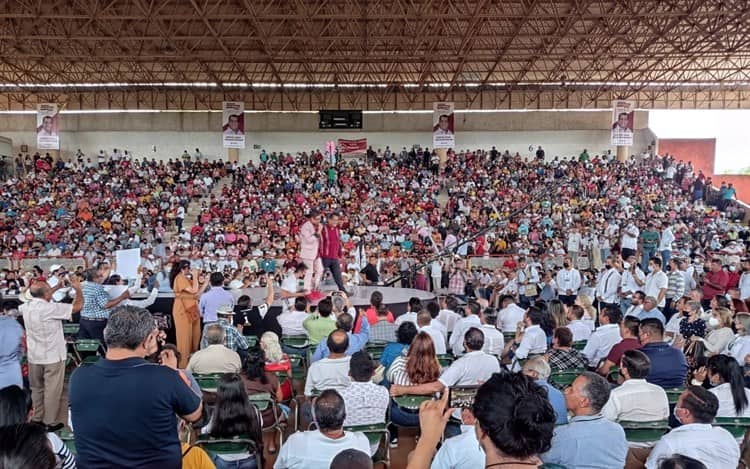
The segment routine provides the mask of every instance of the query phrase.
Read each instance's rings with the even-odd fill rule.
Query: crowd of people
[[[607,155],[528,160],[494,149],[450,153],[443,163],[429,150],[386,150],[363,161],[337,162],[319,152],[294,156],[262,153],[259,163],[227,164],[188,157],[167,162],[141,161],[125,153],[91,163],[81,154],[75,161],[34,164],[23,179],[13,179],[3,189],[3,252],[18,259],[37,255],[86,257],[88,268],[71,273],[57,263],[50,271],[3,271],[5,293],[20,293],[21,305],[0,317],[0,407],[10,409],[1,450],[34,461],[32,467],[74,467],[74,458],[53,432],[65,424],[73,433],[80,467],[260,467],[273,457],[275,468],[367,467],[379,447],[350,427],[388,424],[389,446],[399,447],[402,428],[419,428],[420,437],[407,467],[538,467],[548,463],[570,468],[736,467],[741,447],[728,431],[712,425],[716,417],[750,417],[745,371],[750,364],[750,260],[746,256],[750,234],[730,184],[714,192],[710,181],[684,161],[657,155],[620,162]],[[61,405],[69,347],[62,327],[76,317],[79,338],[101,343],[101,359],[75,369],[68,383],[69,422]],[[102,284],[128,284],[113,273],[112,253],[124,248],[141,248],[140,286],[152,292],[148,300],[134,300],[125,286],[114,296]],[[433,290],[436,301],[409,300],[408,312],[394,317],[383,294],[389,286]],[[178,441],[178,425],[186,433],[217,439],[242,436],[247,446],[228,455]],[[174,293],[171,319],[176,344],[165,343],[165,332],[146,309],[159,291]],[[669,422],[670,432],[647,443],[629,441],[626,424]],[[369,309],[353,308],[349,296],[358,285],[383,286],[371,295]],[[427,396],[421,407],[405,405],[402,397]],[[247,287],[266,288],[262,302],[247,295]],[[189,207],[198,207],[196,219],[183,226]],[[210,393],[200,381],[204,376],[216,376]],[[563,386],[557,377],[566,372],[576,377]],[[252,405],[253,399],[268,399],[268,407]],[[280,312],[270,308],[280,298]],[[669,392],[680,396],[670,405]],[[290,433],[281,445],[277,435]]]

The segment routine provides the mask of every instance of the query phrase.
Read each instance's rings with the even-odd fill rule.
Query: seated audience
[[[410,322],[406,322],[401,324],[396,331],[397,342],[387,344],[381,355],[380,364],[386,369],[388,369],[396,358],[402,355],[405,350],[407,350],[412,341],[417,334],[417,328],[415,324]]]
[[[530,306],[524,316],[523,323],[517,324],[515,340],[510,345],[510,350],[513,352],[515,360],[524,360],[530,357],[543,354],[547,351],[547,336],[541,325],[548,323],[546,313],[535,306]],[[513,366],[520,369],[520,367],[517,363]]]
[[[39,469],[55,469],[57,464],[56,457],[51,448],[45,428],[41,425],[33,423],[24,423],[0,427],[0,460],[2,469],[24,469],[28,468]]]
[[[533,357],[525,362],[523,368],[522,373],[534,379],[535,383],[547,390],[548,398],[554,409],[557,417],[555,423],[557,425],[565,424],[568,422],[567,415],[567,411],[564,394],[548,382],[551,372],[550,366],[543,357]]]
[[[709,391],[717,397],[719,404],[716,417],[750,417],[750,391],[745,386],[742,369],[733,358],[725,355],[714,355],[709,358],[706,365],[708,380],[712,387]]]
[[[244,362],[242,378],[243,377],[245,389],[248,395],[263,394],[268,394],[271,399],[277,404],[283,400],[283,395],[279,381],[275,373],[266,371],[265,366],[266,361],[265,354],[262,349],[252,349]],[[271,404],[262,413],[263,428],[267,428],[276,424],[276,412]],[[272,438],[264,438],[271,453],[276,451],[274,433],[264,433]]]
[[[622,354],[620,365],[620,374],[623,380],[620,386],[613,388],[609,398],[601,413],[610,420],[615,421],[621,420],[642,422],[649,421],[666,420],[669,415],[669,407],[667,395],[662,387],[647,382],[646,378],[649,374],[651,365],[648,357],[642,352],[638,350],[628,350]]]
[[[375,369],[374,364],[367,352],[361,351],[351,356],[350,363],[349,376],[351,380],[350,385],[338,391],[345,402],[346,412],[345,426],[367,425],[384,423],[390,402],[388,390],[384,387],[371,382]],[[370,451],[374,454],[379,444],[375,443]]]
[[[330,469],[373,469],[373,464],[372,459],[369,454],[363,452],[355,449],[348,449],[342,451],[335,456],[331,462]]]
[[[338,316],[336,321],[337,329],[345,332],[348,338],[348,347],[345,354],[349,356],[364,348],[369,339],[370,333],[369,321],[362,321],[362,328],[360,332],[356,333],[352,333],[353,323],[353,317],[348,313],[343,313]],[[328,356],[330,352],[327,345],[327,341],[319,343],[314,352],[312,358],[312,363]]]
[[[246,354],[249,347],[247,340],[237,329],[233,324],[232,317],[234,314],[233,310],[224,309],[220,309],[216,312],[218,320],[206,324],[203,331],[200,345],[201,349],[205,349],[208,345],[207,333],[209,328],[215,325],[221,326],[224,331],[224,345],[229,349],[242,355]]]
[[[568,322],[565,327],[567,327],[572,333],[574,342],[583,341],[587,341],[591,335],[592,331],[590,324],[588,324],[583,321],[584,311],[582,307],[577,305],[566,306],[566,315]]]
[[[665,389],[676,388],[684,386],[686,381],[688,368],[685,356],[680,350],[669,345],[663,339],[664,326],[662,322],[655,318],[648,318],[641,321],[639,327],[639,338],[642,345],[640,350],[648,356],[651,366],[650,371],[646,379],[650,383],[658,385]]]
[[[718,354],[725,350],[730,342],[734,339],[734,333],[732,329],[732,324],[733,320],[731,311],[726,308],[716,308],[710,311],[710,316],[707,321],[708,331],[705,337],[694,336],[689,340],[702,342],[704,346],[706,356]]]
[[[355,449],[370,455],[370,446],[369,441],[363,433],[344,431],[343,426],[346,416],[346,412],[344,400],[336,390],[329,389],[324,391],[314,401],[313,405],[317,430],[311,431],[296,432],[289,436],[279,452],[278,457],[274,465],[274,469],[328,469],[335,456],[342,451],[348,449]]]
[[[241,369],[241,360],[238,353],[228,348],[225,344],[226,337],[224,327],[215,323],[207,326],[206,333],[206,339],[207,347],[195,352],[190,358],[186,369],[193,374],[228,373],[239,373]]]
[[[516,304],[514,297],[510,295],[506,295],[501,298],[500,303],[502,308],[499,312],[497,326],[502,332],[516,332],[516,329],[519,322],[523,321],[525,313],[525,310]]]
[[[306,331],[303,325],[304,321],[308,318],[308,303],[305,297],[299,297],[294,300],[293,308],[282,312],[277,318],[278,323],[281,327],[283,336],[302,336],[306,335]]]
[[[470,300],[463,309],[464,316],[457,320],[449,340],[448,346],[449,346],[454,356],[459,356],[464,353],[463,340],[465,333],[470,327],[475,327],[479,328],[481,324],[479,316],[481,308],[477,302]]]
[[[565,326],[554,329],[552,347],[545,356],[551,368],[556,371],[574,368],[585,368],[588,364],[587,358],[578,350],[572,348],[572,333],[568,327]]]
[[[216,399],[210,420],[201,432],[214,438],[229,439],[239,436],[251,439],[254,443],[254,450],[237,453],[226,454],[216,453],[212,454],[212,459],[217,469],[243,468],[250,469],[262,469],[262,441],[261,418],[259,413],[249,399],[246,390],[246,384],[238,374],[226,373],[219,378],[216,394]]]
[[[612,348],[622,340],[619,323],[622,321],[622,312],[618,307],[608,306],[601,311],[601,324],[592,334],[588,340],[582,352],[588,360],[590,366],[596,370],[599,366],[601,361],[607,357]]]
[[[350,382],[349,375],[349,367],[350,355],[347,353],[349,349],[349,337],[347,332],[342,329],[337,329],[329,335],[326,344],[326,348],[329,352],[326,357],[311,364],[308,370],[304,391],[304,396],[312,396],[314,391],[321,391],[329,389],[339,390],[349,386]]]
[[[641,345],[638,339],[639,327],[640,321],[635,317],[627,316],[621,320],[619,327],[620,333],[622,340],[611,348],[606,358],[597,369],[597,372],[603,376],[607,377],[613,367],[618,366],[622,356],[626,351],[630,350],[639,349]]]
[[[681,425],[663,436],[655,445],[646,462],[646,469],[658,469],[661,459],[677,454],[693,458],[703,463],[709,469],[718,469],[733,468],[737,466],[740,455],[738,443],[732,435],[727,430],[712,425],[719,407],[719,402],[716,396],[704,388],[697,386],[688,386],[686,390],[681,394],[674,409],[674,415]]]
[[[310,346],[317,346],[322,340],[326,339],[331,332],[336,329],[336,317],[333,313],[333,303],[331,298],[324,298],[318,303],[316,312],[308,315],[303,322],[303,327],[307,334]]]
[[[736,313],[734,323],[737,332],[734,338],[730,341],[722,352],[724,354],[730,355],[737,361],[740,366],[744,366],[746,357],[750,354],[750,313]]]
[[[624,431],[621,426],[608,420],[602,415],[601,410],[608,401],[610,393],[609,383],[602,377],[592,372],[585,372],[574,381],[565,391],[566,406],[573,416],[569,424],[556,427],[550,451],[542,455],[543,462],[559,464],[565,467],[584,468],[622,468],[625,464],[628,448]]]
[[[428,334],[432,339],[435,351],[439,356],[447,353],[446,340],[441,331],[432,324],[433,319],[428,311],[424,310],[419,313],[417,317],[417,321],[418,331]]]
[[[481,325],[480,330],[483,332],[485,341],[483,349],[483,352],[501,358],[504,350],[504,337],[501,331],[498,330],[496,326],[497,318],[495,308],[483,308],[479,314]]]
[[[385,305],[381,304],[376,311],[376,320],[370,327],[370,333],[369,342],[395,342],[396,337],[395,333],[398,326],[395,325],[391,314],[391,319],[389,319],[390,312]]]

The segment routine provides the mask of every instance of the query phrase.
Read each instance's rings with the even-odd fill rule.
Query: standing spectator
[[[174,356],[163,365],[150,364],[143,358],[156,352],[159,332],[150,313],[142,308],[124,306],[114,309],[103,335],[108,349],[105,357],[92,365],[76,369],[70,378],[69,391],[72,425],[75,430],[75,443],[79,465],[83,467],[155,467],[175,469],[181,467],[181,450],[177,432],[177,415],[190,422],[196,422],[202,415],[201,399],[191,390],[186,378],[177,371],[177,362]]]
[[[649,265],[650,260],[655,256],[659,242],[659,232],[657,231],[653,222],[648,222],[646,229],[642,231],[640,235],[642,259],[641,262],[641,268],[645,270],[648,268],[648,272],[651,272],[651,265]]]
[[[218,320],[217,311],[220,309],[225,309],[233,310],[235,303],[233,295],[228,291],[223,288],[225,277],[221,272],[212,272],[209,278],[210,288],[201,295],[199,303],[200,314],[204,323],[214,322]]]
[[[596,295],[600,308],[604,308],[608,306],[612,306],[619,307],[619,301],[618,292],[620,291],[621,275],[615,267],[615,261],[609,256],[605,261],[605,271],[600,277],[596,285]]]
[[[21,359],[23,355],[23,340],[24,330],[15,317],[5,314],[5,311],[0,310],[0,388],[15,385],[23,388],[21,365]],[[62,385],[62,379],[59,384]]]
[[[628,448],[624,431],[621,426],[606,419],[601,412],[610,395],[610,384],[602,377],[592,372],[585,372],[574,381],[565,391],[566,408],[573,414],[570,424],[556,427],[550,451],[541,456],[545,463],[553,463],[572,468],[622,468],[625,464]]]
[[[308,266],[303,262],[299,262],[294,268],[294,272],[291,272],[282,282],[280,288],[280,295],[282,302],[282,312],[291,309],[294,305],[297,298],[303,298],[311,291],[303,286],[304,282],[302,278],[306,278],[309,270]]]
[[[636,255],[639,235],[640,231],[636,225],[630,221],[622,232],[621,245],[621,255],[622,259],[626,260],[632,264],[636,262],[631,262],[629,258]]]
[[[727,272],[722,269],[721,259],[715,258],[710,261],[710,271],[703,276],[702,287],[703,298],[702,301],[702,307],[705,309],[709,309],[711,300],[717,295],[725,295],[728,284],[728,277]]]
[[[583,238],[577,226],[573,226],[568,234],[567,241],[567,248],[566,246],[567,253],[572,262],[572,266],[577,266],[579,254],[581,250]]]
[[[658,250],[664,265],[669,265],[671,259],[672,245],[675,239],[675,237],[670,223],[666,221],[662,223],[662,229],[659,242]]]
[[[199,282],[199,272],[195,269],[190,271],[190,261],[182,260],[173,265],[173,269],[170,273],[170,285],[174,292],[173,316],[176,338],[176,344],[181,355],[180,368],[186,368],[189,356],[198,349],[201,336],[200,321],[198,302],[198,297],[202,291]]]
[[[322,259],[322,265],[324,272],[327,268],[331,272],[339,291],[346,291],[341,274],[341,259],[343,255],[341,240],[341,233],[339,228],[340,218],[337,213],[333,213],[328,217],[326,225],[322,226],[320,241],[320,256]]]
[[[106,326],[111,309],[129,297],[129,290],[127,289],[119,296],[111,300],[101,283],[108,277],[109,267],[102,271],[97,268],[91,268],[86,271],[84,275],[84,282],[81,289],[83,298],[83,304],[81,310],[80,326],[78,338],[85,339],[95,339],[100,341],[104,340],[103,332]]]
[[[740,454],[738,443],[728,431],[722,428],[712,426],[719,407],[719,402],[716,396],[707,390],[699,386],[690,386],[681,394],[675,407],[674,414],[677,419],[682,425],[673,429],[659,440],[650,454],[646,463],[646,469],[658,469],[661,460],[674,454],[679,454],[693,458],[703,463],[707,469],[720,469],[736,467]]]
[[[669,320],[675,312],[675,304],[677,300],[686,294],[685,281],[685,277],[680,268],[681,260],[677,258],[672,258],[669,262],[670,271],[668,275],[668,286],[666,296],[666,304],[664,309],[665,317]]]
[[[563,262],[563,269],[559,270],[555,278],[558,290],[558,297],[565,305],[569,306],[573,304],[581,286],[581,276],[579,271],[573,265],[571,257],[566,257]]]
[[[63,332],[62,320],[70,321],[73,313],[80,311],[83,301],[80,282],[74,275],[69,282],[76,293],[72,304],[58,303],[52,302],[52,290],[46,282],[33,282],[29,288],[30,300],[18,307],[23,316],[26,333],[27,354],[29,366],[29,381],[32,393],[35,419],[49,425],[59,421],[59,413],[63,391],[67,346]]]
[[[309,291],[317,290],[318,284],[322,276],[323,271],[323,267],[320,255],[320,243],[321,233],[323,228],[321,222],[321,215],[318,210],[313,209],[309,212],[307,221],[301,225],[299,236],[300,244],[300,258],[307,268],[304,273],[304,290]]]
[[[660,308],[664,308],[666,304],[666,297],[669,281],[667,276],[662,270],[662,260],[653,256],[648,262],[649,273],[647,273],[644,290],[646,296],[650,296],[656,299],[656,306]]]

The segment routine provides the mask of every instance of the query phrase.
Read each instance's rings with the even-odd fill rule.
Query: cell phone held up
[[[458,386],[449,388],[449,395],[448,404],[450,408],[457,409],[471,409],[473,405],[479,386]]]

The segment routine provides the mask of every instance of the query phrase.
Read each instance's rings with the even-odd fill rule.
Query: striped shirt
[[[671,271],[668,277],[668,284],[667,291],[665,297],[677,300],[685,294],[685,277],[681,271]]]
[[[110,300],[109,296],[102,286],[98,283],[86,281],[82,284],[83,304],[81,311],[81,317],[96,319],[108,319],[111,310],[103,308]]]

